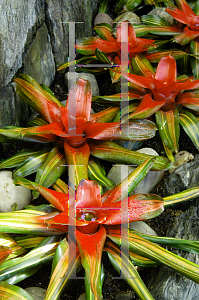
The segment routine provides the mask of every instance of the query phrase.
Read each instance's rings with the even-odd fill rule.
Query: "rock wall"
[[[91,35],[93,17],[97,12],[97,6],[98,0],[78,0],[74,1],[70,0],[20,0],[16,1],[10,0],[1,0],[0,5],[0,18],[1,20],[0,33],[0,124],[1,128],[7,125],[17,125],[24,126],[29,114],[26,105],[17,97],[13,91],[10,83],[14,75],[18,72],[22,72],[31,76],[39,82],[49,86],[52,82],[54,78],[56,68],[61,64],[67,61],[68,53],[68,26],[67,22],[72,21],[78,22],[82,21],[86,22],[80,26],[76,25],[76,36],[77,38]]]

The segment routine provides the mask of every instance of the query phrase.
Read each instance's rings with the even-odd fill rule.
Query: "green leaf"
[[[30,277],[36,273],[40,268],[40,266],[38,267],[36,267],[28,269],[20,273],[14,275],[14,276],[7,278],[9,279],[7,279],[3,281],[13,285],[18,283],[19,282],[20,282]]]
[[[112,28],[109,24],[105,23],[101,23],[96,25],[95,25],[94,29],[99,37],[104,40],[110,40],[110,37],[112,41],[113,39],[113,37],[111,35]]]
[[[42,150],[28,149],[23,149],[16,154],[9,158],[5,160],[0,163],[0,169],[5,168],[12,168],[17,167],[23,163],[24,161],[25,160],[31,156],[36,154],[40,152]]]
[[[147,174],[152,167],[155,160],[155,158],[150,158],[145,161],[132,172],[123,180],[119,183],[111,190],[106,193],[102,198],[102,202],[115,202],[121,199],[121,195],[127,191],[127,195],[124,197],[128,197],[128,196],[142,180]]]
[[[128,0],[125,6],[126,6],[126,9],[130,11],[135,9],[137,7],[142,3],[142,0]]]
[[[25,236],[16,237],[15,239],[18,245],[24,248],[24,249],[28,249],[36,247],[45,237],[36,237],[29,235]]]
[[[46,125],[49,123],[47,122],[41,118],[39,117],[37,117],[35,118],[31,121],[28,121],[27,124],[29,127],[41,126]]]
[[[116,271],[124,277],[126,282],[127,282],[136,293],[140,299],[145,300],[150,300],[154,299],[146,287],[141,278],[139,274],[132,263],[131,262],[126,254],[124,253],[121,254],[120,248],[110,241],[107,241],[105,247],[105,251],[109,252],[108,253],[108,256],[112,264]]]
[[[5,282],[1,281],[3,282],[0,282],[0,299],[3,300],[34,300],[26,291],[19,287],[14,285],[8,284],[10,283]]]
[[[107,64],[111,63],[106,54],[102,51],[101,51],[97,48],[96,47],[95,53],[98,60],[104,63],[109,63]]]
[[[183,110],[181,110],[180,115],[180,123],[183,128],[192,141],[196,148],[199,149],[199,122],[195,116],[190,112]]]
[[[125,148],[113,142],[105,141],[99,141],[101,142],[96,141],[93,143],[89,141],[90,150],[92,155],[98,158],[107,160],[108,161],[120,163],[131,164],[139,165],[145,161],[146,160],[153,157],[153,156],[125,149]],[[171,167],[172,163],[166,158],[161,156],[157,156],[155,161],[153,165],[151,170],[167,170]]]
[[[4,280],[8,278],[26,270],[29,268],[33,268],[50,261],[53,257],[55,253],[55,251],[59,243],[57,242],[58,238],[56,237],[47,237],[35,248],[28,253],[26,254],[22,257],[9,260],[1,264],[0,269],[0,280]]]
[[[106,177],[106,175],[105,171],[104,166],[100,164],[99,160],[95,158],[96,159],[89,159],[88,170],[88,175],[91,180],[93,180],[97,181],[99,185],[105,186],[109,189],[113,188],[115,185],[115,183],[111,180]]]
[[[188,53],[181,50],[175,49],[166,50],[162,49],[164,50],[156,50],[151,53],[148,53],[144,56],[152,63],[158,63],[162,57],[169,55],[173,56],[176,59],[184,58],[187,59],[188,55]]]
[[[180,131],[179,124],[179,115],[177,107],[175,107],[172,110],[168,111],[164,111],[160,110],[155,113],[156,119],[156,124],[157,124],[160,135],[163,142],[169,150],[173,151],[177,153],[179,148],[178,144]]]
[[[152,236],[152,235],[143,234],[137,231],[131,230],[130,230],[131,232],[136,234],[136,235],[140,236],[145,239],[155,243],[162,244],[173,248],[182,250],[187,251],[191,253],[199,254],[199,242],[197,241],[186,240],[182,239],[167,237]]]
[[[17,256],[21,255],[25,253],[25,251],[23,247],[24,246],[19,245],[13,238],[13,237],[8,234],[4,233],[1,232],[0,235],[0,245],[3,246],[9,247],[12,251],[13,252],[9,255],[9,259],[10,259]]]
[[[13,178],[18,177],[16,176],[24,177],[29,175],[37,171],[38,169],[43,163],[46,159],[50,150],[50,148],[44,148],[43,150],[32,155],[23,162],[13,173]]]
[[[63,239],[57,248],[53,259],[51,276],[47,291],[45,296],[45,300],[49,300],[53,299],[55,300],[59,299],[61,294],[72,275],[75,275],[76,269],[76,268],[80,269],[81,264],[80,255],[76,247],[76,243],[72,242],[69,247],[67,240]]]
[[[191,60],[191,66],[193,74],[195,78],[195,79],[199,79],[199,42],[195,41],[191,41],[190,46],[190,53],[193,54],[193,55],[190,60]]]
[[[47,188],[57,181],[61,175],[65,172],[67,168],[66,166],[66,162],[64,154],[61,154],[58,147],[54,147],[49,153],[45,161],[39,168],[37,172],[35,182]],[[34,199],[38,198],[39,194],[39,192],[35,191],[33,191],[33,195]]]
[[[22,211],[17,211],[5,213],[1,213],[0,216],[0,231],[6,233],[29,234],[35,234],[43,236],[47,236],[61,234],[67,231],[67,227],[62,225],[52,225],[49,227],[45,224],[45,220],[51,216],[52,216],[53,218],[54,214],[50,215],[44,212],[32,210],[20,210]]]
[[[164,206],[167,207],[174,204],[190,200],[197,198],[199,195],[199,187],[193,187],[193,188],[185,190],[179,193],[165,197],[164,198]]]
[[[151,25],[154,26],[169,26],[169,22],[165,19],[155,15],[144,15],[141,17],[141,21],[145,24]]]
[[[120,238],[126,243],[126,247],[129,246],[129,250],[135,253],[161,263],[174,270],[180,274],[188,278],[197,283],[199,283],[199,267],[198,265],[183,258],[149,241],[144,239],[137,235],[129,231],[129,235],[123,232],[121,238],[120,233],[118,229],[117,233],[112,231],[108,232],[108,235],[112,241],[119,245],[120,245]]]
[[[133,73],[138,74],[136,75],[151,77],[156,74],[152,66],[148,60],[144,56],[140,54],[141,55],[137,55],[133,58],[132,59],[132,65]]]

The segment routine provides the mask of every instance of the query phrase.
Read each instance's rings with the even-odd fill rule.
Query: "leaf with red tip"
[[[85,208],[100,207],[102,206],[100,189],[99,185],[94,181],[83,179],[82,179],[79,184],[77,189],[76,200],[76,207],[79,208]]]
[[[60,122],[61,120],[61,115],[59,109],[62,105],[60,103],[60,106],[52,100],[52,98],[40,87],[36,87],[27,81],[20,78],[15,78],[13,84],[14,87],[17,94],[26,102],[38,112],[46,121],[50,123],[55,122]]]
[[[110,41],[111,42],[115,42],[116,40],[111,34],[112,29],[110,25],[106,23],[101,23],[94,26],[96,27],[93,28],[96,32],[99,37],[104,40]]]
[[[199,112],[199,91],[197,92],[187,92],[178,94],[177,99],[177,103],[185,106],[198,112]]]
[[[90,283],[91,288],[96,300],[102,300],[103,298],[102,294],[101,277],[101,258],[104,245],[106,238],[106,231],[103,226],[100,225],[99,230],[95,233],[90,235],[88,234],[84,234],[77,230],[76,231],[76,237],[78,246],[81,256],[81,262],[84,268]]]
[[[141,102],[139,105],[132,114],[129,115],[129,118],[132,119],[143,118],[147,118],[154,114],[157,111],[166,103],[166,100],[162,100],[158,101],[153,100],[150,94],[146,94],[141,101]]]
[[[62,211],[67,210],[68,208],[68,204],[69,196],[68,194],[62,193],[49,189],[46,188],[34,182],[28,180],[24,178],[17,177],[16,179],[15,177],[14,183],[17,185],[21,185],[28,188],[32,190],[37,190],[44,198],[58,209]]]
[[[151,138],[155,135],[156,129],[156,128],[155,124],[150,121],[146,120],[142,122],[141,120],[136,121],[136,119],[133,123],[133,121],[129,121],[128,123],[123,123],[122,126],[122,130],[121,127],[121,123],[119,122],[107,123],[93,123],[88,127],[85,129],[84,133],[86,134],[87,138],[91,138],[101,140],[144,140],[150,138]]]
[[[139,75],[149,77],[153,77],[154,74],[155,76],[155,72],[149,61],[146,58],[146,57],[140,54],[141,55],[136,55],[132,60],[132,67],[135,73]]]
[[[76,48],[77,52],[78,52],[85,55],[95,55],[95,49],[97,49],[97,48],[101,51],[105,52],[106,53],[117,52],[121,49],[120,48],[117,44],[116,40],[113,42],[108,41],[98,38],[94,37],[90,37],[92,38],[85,39],[76,46]]]
[[[167,56],[162,58],[158,64],[155,76],[155,80],[156,79],[166,85],[171,85],[169,84],[175,83],[176,79],[177,71],[175,58],[170,55]]]
[[[189,14],[190,13],[186,13],[182,11],[175,7],[169,7],[171,8],[166,8],[166,12],[170,14],[173,18],[180,22],[184,24],[189,24],[189,18],[188,20]],[[189,7],[192,13],[193,13],[193,12],[190,7]]]
[[[188,16],[190,16],[194,17],[195,15],[195,14],[189,5],[186,1],[187,0],[176,0],[176,3],[179,8],[183,10],[182,11]]]
[[[158,50],[151,52],[153,53],[148,53],[144,54],[147,59],[148,60],[152,63],[158,63],[162,57],[170,55],[177,59],[185,57],[189,56],[188,55],[188,53],[181,50],[173,49],[169,50]]]
[[[197,31],[189,30],[189,28],[187,27],[185,27],[182,33],[179,34],[174,37],[175,41],[181,45],[185,45],[185,44],[189,43],[195,39],[199,36],[199,30]]]
[[[81,78],[79,78],[71,87],[69,91],[68,98],[66,105],[69,114],[78,119],[78,118],[82,118],[86,121],[88,121],[90,117],[91,105],[92,98],[91,87],[90,82]],[[63,117],[62,115],[62,119],[63,121]],[[63,109],[62,107],[61,110]]]
[[[11,248],[8,248],[10,247],[0,245],[0,265],[12,252]]]
[[[150,219],[162,213],[164,209],[164,202],[162,198],[156,195],[148,194],[136,194],[120,201],[112,203],[103,203],[102,207],[103,211],[106,216],[106,220],[102,224],[112,225],[121,224],[131,222],[135,222]],[[107,210],[103,209],[107,208]]]
[[[155,89],[155,85],[154,80],[153,78],[141,76],[129,73],[123,72],[122,71],[122,75],[129,81],[138,86],[143,88],[147,88],[151,90]]]

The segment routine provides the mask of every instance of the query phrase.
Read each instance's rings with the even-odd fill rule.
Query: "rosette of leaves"
[[[0,163],[0,168],[8,168],[17,167],[14,172],[14,177],[19,176],[23,177],[36,172],[36,182],[43,186],[48,187],[55,183],[66,170],[66,165],[73,166],[76,174],[76,182],[73,181],[73,185],[78,184],[83,178],[88,179],[88,167],[90,154],[97,157],[110,161],[127,163],[140,165],[148,156],[139,154],[133,151],[127,150],[111,141],[114,140],[144,140],[153,137],[156,131],[156,126],[153,122],[146,120],[130,121],[125,123],[121,135],[120,122],[111,122],[119,111],[119,107],[110,107],[96,114],[90,115],[92,95],[90,83],[80,78],[70,89],[66,106],[59,102],[51,91],[46,86],[42,87],[33,79],[27,75],[22,74],[15,78],[13,83],[15,90],[22,99],[38,112],[41,115],[29,123],[30,127],[25,128],[15,127],[7,127],[0,130],[0,142],[10,142],[14,140],[31,141],[49,145],[51,142],[51,147],[30,150],[23,150],[14,156]],[[160,157],[154,164],[153,168],[156,170],[161,169],[169,169],[170,163],[165,157]],[[34,198],[38,197],[38,193],[34,192]]]
[[[151,168],[155,158],[151,158],[138,167],[125,179],[119,184],[101,196],[100,189],[96,182],[84,179],[80,182],[76,192],[72,189],[68,190],[68,186],[63,182],[59,185],[54,186],[55,190],[48,189],[36,183],[20,177],[15,179],[15,184],[19,184],[39,192],[51,205],[30,206],[23,210],[6,213],[0,213],[0,238],[2,246],[0,250],[2,261],[0,268],[0,294],[2,299],[6,299],[12,295],[13,299],[32,299],[27,293],[15,284],[37,272],[44,263],[52,261],[52,270],[49,285],[44,299],[59,299],[66,285],[83,266],[85,270],[85,283],[86,299],[101,300],[104,274],[102,262],[102,251],[106,251],[113,266],[125,279],[130,286],[138,295],[142,299],[153,299],[137,271],[136,266],[148,267],[163,264],[179,273],[198,283],[199,279],[199,266],[161,247],[160,244],[195,253],[199,252],[199,242],[171,238],[155,237],[141,234],[128,228],[128,222],[143,220],[154,217],[161,213],[164,207],[198,197],[198,187],[164,198],[150,194],[139,194],[128,197],[127,191],[131,192],[144,177]],[[15,240],[11,236],[12,232],[17,234]],[[129,249],[128,254],[120,249]]]
[[[184,59],[181,63],[183,68],[187,69],[190,62],[191,64],[192,72],[196,79],[199,79],[199,61],[198,57],[199,53],[199,42],[198,44],[199,36],[199,1],[193,1],[189,4],[184,0],[175,0],[176,7],[172,1],[164,1],[166,7],[166,12],[170,14],[175,20],[175,25],[169,25],[167,21],[157,16],[147,15],[142,16],[142,22],[147,25],[138,27],[138,32],[136,31],[137,34],[146,32],[167,37],[173,36],[172,42],[176,42],[180,51],[175,53],[179,58],[178,53],[180,56],[181,51],[188,53],[186,54]],[[161,50],[158,53],[160,54]]]
[[[199,105],[199,80],[194,80],[194,77],[181,76],[177,78],[176,60],[170,55],[162,57],[156,69],[156,71],[145,57],[140,55],[135,58],[132,64],[134,69],[137,74],[125,73],[124,71],[122,74],[130,83],[130,93],[134,94],[134,97],[141,100],[139,103],[136,103],[129,107],[128,112],[128,119],[148,118],[155,114],[156,122],[165,150],[169,158],[174,161],[172,154],[173,151],[178,153],[178,143],[180,135],[180,131],[179,124],[181,124],[186,133],[187,133],[198,150],[199,146],[198,113]],[[182,109],[183,105],[186,109]]]

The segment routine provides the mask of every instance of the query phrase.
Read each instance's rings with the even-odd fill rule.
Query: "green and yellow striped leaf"
[[[105,23],[102,23],[95,25],[94,29],[99,37],[104,40],[111,41],[115,41],[115,39],[111,34],[112,28],[109,24]]]
[[[13,237],[6,233],[2,233],[1,231],[0,236],[0,245],[3,246],[10,248],[12,252],[9,256],[8,258],[10,259],[16,257],[25,253],[26,252],[23,247],[24,246],[19,245],[13,238]]]
[[[55,253],[55,251],[59,244],[58,239],[59,238],[52,236],[54,237],[46,237],[38,246],[22,257],[16,258],[14,258],[11,260],[6,261],[0,265],[0,279],[1,281],[13,276],[30,268],[36,267],[40,265],[48,262],[52,260]]]
[[[113,188],[115,185],[115,183],[111,180],[106,177],[106,173],[103,165],[100,164],[99,160],[95,158],[96,159],[89,159],[88,170],[88,175],[91,180],[93,180],[97,181],[99,185],[105,186],[109,189]]]
[[[150,27],[150,25],[155,26],[169,26],[169,22],[165,19],[155,15],[144,15],[141,17],[141,21],[145,24],[148,24]]]
[[[95,51],[96,56],[98,60],[104,63],[106,63],[110,64],[111,63],[106,54],[102,51],[101,51],[97,48]]]
[[[13,174],[13,178],[14,178],[18,176],[23,177],[27,176],[37,171],[39,167],[43,164],[49,154],[50,148],[44,148],[43,150],[37,153],[32,155],[25,160],[18,168],[14,170]]]
[[[80,269],[81,264],[80,255],[76,247],[76,243],[72,242],[69,247],[67,240],[63,239],[60,243],[56,250],[53,260],[52,267],[51,276],[47,291],[45,296],[45,300],[49,300],[53,299],[55,300],[59,299],[62,292],[72,275],[76,275],[76,269]]]
[[[132,68],[134,73],[141,76],[143,75],[144,76],[151,77],[156,74],[152,66],[148,60],[144,56],[140,54],[141,55],[137,55],[133,58],[132,59]]]
[[[24,161],[25,160],[31,156],[39,153],[42,150],[28,149],[23,149],[16,154],[9,158],[5,160],[0,163],[0,169],[7,168],[12,168],[17,167],[23,163]]]
[[[90,151],[92,155],[96,157],[101,159],[105,159],[108,161],[119,163],[132,164],[139,165],[148,159],[153,157],[153,156],[129,150],[113,142],[107,141],[99,141],[101,142],[95,141],[94,143],[89,141]],[[160,156],[158,156],[154,162],[152,167],[151,170],[167,170],[171,167],[172,163],[167,158]]]
[[[198,197],[199,195],[199,187],[195,187],[188,189],[176,194],[168,196],[163,198],[164,200],[164,206],[167,207],[172,205],[178,203],[194,199]]]
[[[141,181],[147,174],[152,167],[155,160],[155,158],[149,158],[139,166],[132,172],[123,180],[118,184],[110,191],[109,191],[102,196],[102,202],[115,202],[119,200],[121,200],[121,195],[126,191],[128,191],[126,198],[129,195]]]
[[[154,261],[161,263],[174,270],[180,274],[188,278],[197,283],[199,283],[199,267],[198,265],[183,258],[143,238],[135,234],[131,230],[127,236],[126,232],[120,236],[120,230],[108,229],[107,233],[110,239],[118,245],[120,245],[121,237],[124,243],[126,242],[126,247],[129,246],[129,250],[135,253],[148,258]]]
[[[1,283],[0,281],[0,299],[3,300],[34,300],[27,292],[20,287],[10,284],[6,282],[2,281]]]
[[[189,137],[192,141],[196,148],[199,149],[199,122],[198,120],[192,113],[185,110],[181,110],[180,115],[180,123],[183,128]]]
[[[193,74],[195,78],[195,79],[199,79],[199,42],[197,41],[191,41],[190,46],[190,53],[193,54],[193,55],[190,60],[191,62],[191,66]]]
[[[15,239],[18,245],[24,248],[24,249],[28,249],[36,247],[45,237],[34,237],[30,235],[26,235],[28,236],[24,236],[16,237]]]
[[[168,149],[177,153],[179,148],[178,144],[180,131],[179,124],[179,115],[177,107],[174,107],[172,110],[168,111],[164,111],[160,110],[155,113],[156,119],[156,123],[162,140]]]
[[[105,250],[108,254],[108,256],[112,264],[116,271],[124,277],[126,281],[136,293],[141,300],[154,300],[154,299],[150,293],[145,285],[136,269],[125,253],[123,253],[121,258],[121,252],[119,247],[112,242],[112,241],[108,240],[105,245],[104,251]]]
[[[45,161],[38,170],[36,176],[35,182],[47,188],[57,181],[61,175],[65,172],[67,168],[66,165],[66,160],[64,154],[61,154],[58,147],[54,147],[49,153]],[[39,194],[39,192],[35,191],[33,191],[33,197],[34,199],[38,198]]]

